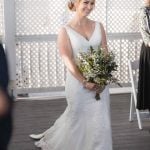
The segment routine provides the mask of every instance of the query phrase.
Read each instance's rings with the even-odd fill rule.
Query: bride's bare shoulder
[[[66,38],[64,39],[68,38],[68,37],[66,29],[66,25],[62,26],[61,26],[58,32],[58,38]]]
[[[70,41],[67,31],[66,26],[62,26],[59,30],[57,38],[57,44],[58,48],[62,51],[67,51],[67,50],[69,46],[69,50],[71,46],[70,45]]]

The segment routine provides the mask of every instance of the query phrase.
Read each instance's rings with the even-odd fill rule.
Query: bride
[[[105,88],[100,88],[95,84],[87,81],[78,69],[75,62],[75,58],[78,52],[82,51],[86,52],[90,46],[97,47],[100,45],[107,50],[107,45],[105,32],[102,24],[89,19],[87,17],[95,7],[95,0],[69,0],[68,6],[71,11],[75,11],[74,17],[64,26],[60,30],[58,37],[57,43],[60,54],[67,68],[67,76],[65,88],[66,97],[68,106],[64,112],[56,121],[53,126],[41,134],[31,134],[30,137],[34,139],[39,139],[39,141],[34,144],[44,150],[112,150],[112,145],[111,126],[110,121],[109,90],[107,85]],[[95,93],[97,92],[101,93],[101,100],[97,101],[95,99]]]

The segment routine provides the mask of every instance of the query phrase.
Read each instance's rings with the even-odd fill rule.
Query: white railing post
[[[5,32],[5,36],[4,40],[6,51],[8,62],[10,78],[11,82],[11,87],[10,87],[14,92],[12,93],[15,93],[15,89],[16,73],[16,58],[15,41],[15,0],[4,0],[4,16]]]

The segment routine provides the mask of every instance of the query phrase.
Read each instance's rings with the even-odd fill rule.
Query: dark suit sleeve
[[[3,46],[2,45],[0,42],[0,88],[5,89],[3,90],[7,90],[9,80],[8,69],[7,61]]]
[[[4,150],[4,149],[6,150],[8,146],[12,133],[13,126],[12,123],[12,115],[13,103],[13,99],[8,93],[7,89],[9,80],[8,71],[7,61],[6,57],[2,44],[0,44],[0,90],[1,90],[5,93],[7,98],[5,99],[8,100],[9,107],[8,111],[4,116],[0,117],[0,150]]]

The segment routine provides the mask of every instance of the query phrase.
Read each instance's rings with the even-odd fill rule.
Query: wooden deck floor
[[[34,145],[34,141],[29,138],[28,135],[32,133],[39,133],[50,127],[54,122],[60,115],[64,110],[66,108],[66,104],[65,99],[61,99],[57,100],[49,100],[27,101],[20,101],[16,102],[14,112],[14,130],[12,139],[9,148],[9,150],[38,150]],[[122,94],[120,95],[111,95],[111,116],[112,122],[113,144],[113,150],[150,150],[150,119],[148,120],[144,120],[143,122],[144,128],[143,130],[139,130],[137,125],[137,121],[135,121],[131,123],[128,121],[129,109],[129,105],[130,95],[128,94]]]

